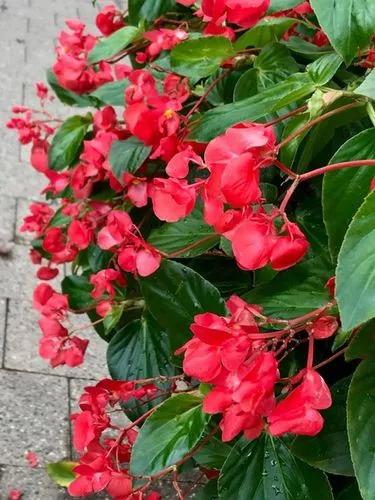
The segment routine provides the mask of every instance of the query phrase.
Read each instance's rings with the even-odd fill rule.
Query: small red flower
[[[339,327],[337,319],[333,316],[326,315],[322,316],[316,320],[314,322],[307,330],[312,334],[315,339],[326,339],[330,337],[335,334]]]

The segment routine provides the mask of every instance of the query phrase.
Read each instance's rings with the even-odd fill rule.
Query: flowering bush
[[[180,500],[196,492],[199,498],[242,499],[374,499],[375,381],[375,196],[374,189],[375,143],[375,60],[372,40],[375,24],[375,7],[372,1],[294,0],[129,0],[129,10],[122,12],[110,4],[96,16],[97,34],[87,33],[84,23],[70,19],[59,36],[55,61],[47,80],[56,97],[40,82],[36,87],[41,109],[15,106],[8,127],[17,130],[21,144],[31,145],[30,165],[46,177],[45,202],[33,202],[21,230],[35,234],[30,255],[41,281],[34,292],[33,303],[40,316],[40,355],[53,366],[82,364],[89,342],[68,326],[71,314],[87,314],[99,335],[108,343],[107,358],[111,378],[86,388],[72,421],[79,462],[51,465],[51,474],[58,477],[62,469],[71,496],[84,496],[104,490],[115,499],[160,499],[152,483],[169,476]],[[75,110],[64,122],[50,113],[48,105],[55,97]],[[61,282],[61,292],[47,282],[59,276],[58,266],[69,264],[70,272]],[[181,473],[196,469],[198,480],[187,489],[181,482]],[[78,115],[79,107],[92,109]]]

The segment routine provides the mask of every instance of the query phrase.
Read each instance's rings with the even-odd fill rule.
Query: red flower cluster
[[[68,301],[67,296],[56,292],[49,284],[39,284],[34,292],[33,301],[33,306],[40,314],[39,325],[43,334],[40,341],[39,352],[41,357],[48,360],[53,368],[65,364],[71,367],[79,366],[83,361],[84,355],[88,345],[88,341],[75,336],[69,335],[68,329],[63,326],[62,322],[67,321],[68,307]]]
[[[229,441],[242,432],[250,439],[258,437],[264,429],[267,419],[270,425],[269,432],[275,435],[291,432],[297,434],[316,435],[321,429],[324,420],[316,410],[328,408],[331,404],[330,393],[322,378],[312,370],[304,371],[295,378],[297,382],[304,376],[303,382],[293,392],[280,402],[276,404],[275,385],[279,380],[278,364],[275,351],[268,351],[267,336],[260,331],[256,318],[261,315],[257,306],[249,305],[237,296],[232,296],[227,302],[230,317],[221,317],[211,313],[207,313],[196,316],[191,328],[194,338],[187,342],[176,354],[184,353],[183,369],[186,374],[211,385],[212,389],[205,398],[203,406],[205,412],[213,414],[222,413],[221,427],[223,441]]]
[[[138,52],[136,58],[138,63],[142,64],[149,60],[155,59],[162,51],[172,49],[177,45],[188,38],[188,33],[181,29],[172,30],[170,29],[163,28],[161,29],[149,31],[144,33],[143,37],[150,42],[145,51],[146,52]]]
[[[121,430],[117,438],[105,436],[105,432],[118,432],[118,427],[112,424],[108,409],[134,398],[140,400],[154,396],[159,389],[151,384],[136,387],[136,382],[123,382],[106,379],[101,381],[95,386],[86,387],[84,392],[79,401],[80,412],[72,415],[73,429],[73,443],[76,450],[83,453],[79,461],[79,465],[74,468],[76,479],[70,484],[68,491],[73,496],[84,496],[106,490],[114,499],[119,500],[133,499],[142,500],[158,500],[161,496],[153,492],[147,495],[141,492],[133,494],[133,480],[128,471],[128,463],[130,459],[132,446],[136,440],[137,432],[132,424]]]
[[[113,5],[108,5],[102,9],[100,13],[96,16],[96,25],[102,34],[107,37],[119,29],[125,26],[125,24],[122,13]]]

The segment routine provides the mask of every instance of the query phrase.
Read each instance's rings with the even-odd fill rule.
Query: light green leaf
[[[103,323],[106,333],[110,332],[119,322],[121,319],[122,315],[124,311],[124,306],[122,303],[117,305],[112,306],[110,312],[106,315]]]
[[[349,390],[348,399],[348,432],[350,445],[350,449],[355,472],[359,487],[363,500],[373,500],[375,497],[375,463],[374,454],[375,432],[375,364],[373,358],[361,363],[354,374]]]
[[[335,49],[343,58],[348,66],[360,50],[366,48],[369,44],[374,33],[375,19],[375,2],[366,0],[311,0],[311,5],[318,19],[320,25],[328,37],[332,45]]]
[[[374,298],[375,290],[375,193],[373,190],[367,197],[353,219],[345,236],[339,255],[336,276],[336,295],[341,317],[343,330],[351,330],[371,319],[375,316],[375,303]]]
[[[268,10],[268,14],[270,14],[290,9],[294,7],[295,7],[301,3],[301,0],[271,0],[269,9]]]
[[[109,162],[113,173],[119,181],[123,181],[123,174],[126,172],[133,174],[141,167],[148,157],[151,151],[151,147],[145,146],[144,143],[135,137],[130,137],[129,139],[122,141],[117,141],[112,144],[109,157]]]
[[[66,167],[71,166],[76,161],[84,139],[92,120],[91,114],[89,114],[84,117],[78,115],[69,118],[63,123],[54,136],[48,153],[49,161],[49,167],[54,170],[58,171],[62,170]]]
[[[111,34],[109,37],[105,37],[99,40],[92,50],[89,52],[88,61],[90,64],[94,64],[103,60],[109,59],[116,55],[128,46],[139,34],[139,29],[133,26],[126,26]]]
[[[332,52],[331,54],[326,54],[322,56],[306,67],[307,71],[310,75],[312,79],[318,86],[322,86],[326,84],[333,78],[340,67],[343,61],[341,56]]]
[[[359,87],[358,86],[354,92],[356,94],[357,94],[365,96],[373,100],[375,99],[375,70],[372,70],[367,76],[363,82]]]
[[[125,90],[129,85],[129,81],[125,79],[107,83],[101,86],[96,90],[89,95],[101,100],[105,104],[115,106],[124,106],[125,102],[124,94]]]
[[[206,428],[209,418],[202,410],[202,399],[195,396],[186,394],[180,394],[165,401],[146,421],[140,431],[137,439],[133,447],[130,468],[131,473],[135,475],[152,475],[172,465],[181,459],[195,447],[200,440]]]
[[[79,465],[78,462],[66,461],[60,461],[60,462],[48,464],[46,468],[49,476],[57,485],[64,487],[68,487],[75,478],[76,477],[73,471],[74,468]]]
[[[201,78],[212,75],[220,66],[222,62],[235,54],[232,44],[226,37],[222,37],[214,36],[189,40],[179,44],[171,51],[171,64],[173,71],[181,75],[192,77]]]

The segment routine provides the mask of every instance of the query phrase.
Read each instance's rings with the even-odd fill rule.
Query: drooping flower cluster
[[[228,318],[209,313],[197,315],[190,329],[195,336],[176,353],[184,353],[183,369],[185,373],[211,386],[211,390],[205,397],[203,404],[204,412],[212,414],[222,413],[221,427],[223,441],[230,441],[242,432],[248,439],[256,439],[263,431],[268,421],[268,431],[273,435],[289,433],[308,435],[315,435],[322,429],[323,419],[317,410],[328,408],[331,404],[330,392],[323,379],[310,367],[295,377],[295,384],[303,378],[303,382],[284,399],[277,403],[275,395],[275,386],[280,380],[275,344],[271,339],[281,337],[277,332],[269,334],[262,333],[256,319],[262,316],[258,307],[248,304],[235,295],[226,302],[230,314]],[[288,343],[293,336],[292,331],[285,342]],[[280,332],[283,336],[288,330]]]
[[[142,487],[138,492],[134,492],[133,480],[128,469],[132,448],[138,433],[134,424],[130,424],[123,429],[119,429],[111,420],[111,415],[117,405],[136,399],[141,403],[150,399],[158,392],[157,386],[150,384],[137,385],[136,382],[124,382],[105,379],[94,386],[86,387],[84,392],[79,401],[80,412],[72,415],[73,429],[73,443],[76,450],[82,454],[78,464],[74,469],[77,478],[70,484],[68,491],[73,496],[84,496],[100,492],[105,490],[113,498],[118,500],[132,498],[139,500],[157,500],[161,498],[159,494],[155,492],[143,493]]]

